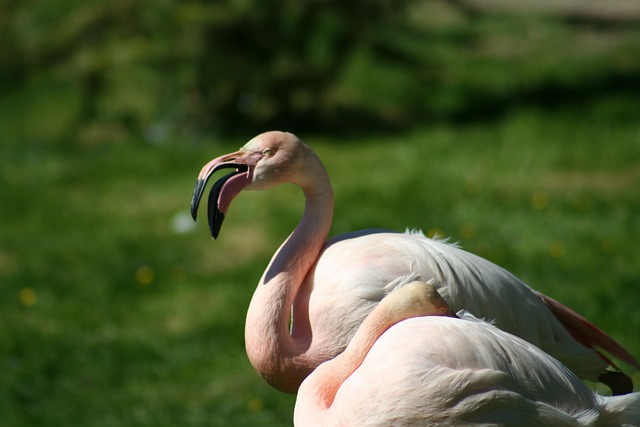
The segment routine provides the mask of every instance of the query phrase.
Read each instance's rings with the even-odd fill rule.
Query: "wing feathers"
[[[591,348],[598,347],[610,353],[621,360],[640,369],[640,365],[637,360],[612,338],[603,331],[583,317],[569,308],[552,298],[538,292],[534,291],[537,295],[550,310],[567,329],[576,340],[586,346]],[[603,355],[599,353],[602,358],[608,363],[615,367],[611,361]]]

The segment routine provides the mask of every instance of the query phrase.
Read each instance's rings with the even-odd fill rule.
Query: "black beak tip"
[[[192,201],[191,211],[191,215],[194,222],[197,221],[197,206],[194,206],[194,204]]]
[[[191,215],[194,221],[198,220],[197,219],[197,212],[204,188],[206,184],[206,180],[199,178],[196,182],[192,198],[191,205]]]
[[[222,223],[224,220],[225,216],[220,210],[217,205],[217,200],[220,187],[219,182],[214,185],[209,194],[208,201],[208,222],[211,236],[214,240],[218,237],[221,227]]]
[[[222,223],[224,219],[224,215],[220,212],[218,211],[214,219],[211,220],[209,224],[210,232],[213,239],[213,240],[217,240],[221,227]]]

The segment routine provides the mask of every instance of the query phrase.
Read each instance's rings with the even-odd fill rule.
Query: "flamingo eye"
[[[273,152],[274,151],[270,148],[267,148],[263,150],[262,153],[265,157],[269,157],[272,156]]]

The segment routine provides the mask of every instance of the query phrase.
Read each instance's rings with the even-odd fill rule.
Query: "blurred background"
[[[0,5],[0,362],[0,412],[5,426],[132,426],[291,425],[294,397],[270,389],[251,369],[243,349],[244,316],[253,290],[271,255],[296,224],[302,209],[301,193],[287,186],[265,193],[242,193],[233,204],[218,241],[210,241],[204,220],[195,225],[187,214],[196,175],[205,161],[236,148],[259,132],[274,129],[291,130],[317,150],[331,174],[337,198],[333,234],[362,228],[417,229],[449,236],[463,247],[507,268],[535,288],[559,300],[594,321],[640,358],[640,258],[640,2],[628,0],[503,1],[499,0],[206,1],[186,0],[4,0]],[[622,365],[639,383],[640,373]]]

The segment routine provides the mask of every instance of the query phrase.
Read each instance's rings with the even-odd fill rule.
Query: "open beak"
[[[191,205],[191,215],[196,221],[198,207],[208,181],[215,172],[222,169],[233,169],[233,171],[219,179],[211,188],[208,200],[208,219],[210,231],[213,238],[217,238],[227,211],[232,201],[240,192],[243,188],[251,182],[255,165],[262,154],[245,150],[240,150],[214,159],[205,165],[198,176],[194,189]]]

